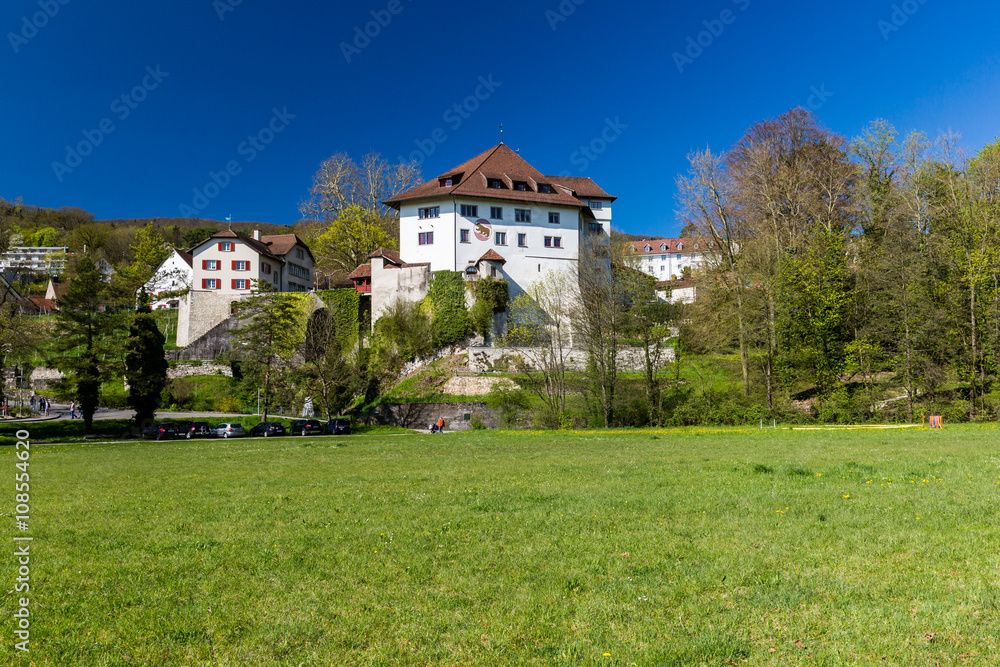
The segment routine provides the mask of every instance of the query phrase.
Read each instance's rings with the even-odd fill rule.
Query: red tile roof
[[[709,249],[706,241],[699,239],[684,238],[680,239],[667,239],[659,238],[640,241],[629,242],[628,244],[634,248],[636,254],[643,255],[650,255],[659,254],[664,252],[690,254],[704,252]],[[644,250],[647,244],[652,248],[648,251]],[[678,244],[682,244],[682,248],[678,250]],[[665,245],[666,249],[661,249],[661,245]]]
[[[491,249],[483,255],[478,261],[478,263],[485,261],[497,261],[503,263],[507,262],[502,256],[493,249]]]
[[[550,176],[551,181],[561,186],[566,187],[571,190],[576,197],[581,197],[608,199],[615,201],[616,197],[606,192],[591,179],[587,177],[578,177]]]
[[[387,266],[384,268],[405,268],[426,266],[430,266],[430,262],[418,263],[403,262],[398,251],[383,248],[379,248],[368,256],[369,259],[380,257],[384,258],[391,266]]]
[[[193,255],[189,252],[184,251],[177,249],[176,250],[178,254],[187,264],[193,268]]]
[[[271,252],[279,256],[283,256],[290,252],[297,245],[301,245],[304,250],[312,256],[311,252],[306,244],[294,234],[286,234],[282,235],[266,235],[262,236],[262,242],[268,246]]]
[[[42,296],[29,296],[28,298],[37,308],[43,312],[48,311],[54,311],[58,309],[55,302]]]
[[[260,254],[265,255],[277,260],[282,260],[282,258],[271,250],[267,244],[240,233],[228,229],[217,232],[207,239],[191,249],[192,254],[195,249],[214,239],[236,239],[241,241]]]
[[[360,265],[352,272],[346,277],[352,280],[365,278],[371,276],[371,263]]]
[[[585,215],[591,215],[589,207],[565,189],[558,187],[561,178],[543,175],[506,145],[501,143],[424,184],[386,200],[385,204],[398,208],[403,202],[455,195],[571,206],[586,209]],[[601,195],[583,195],[611,197],[588,179],[562,179],[591,192],[600,191]],[[500,189],[488,187],[490,180],[500,180],[502,185]],[[552,186],[549,193],[539,192],[539,184]],[[514,189],[516,182],[524,183],[526,190]],[[441,186],[446,179],[452,179],[452,186]],[[592,185],[585,186],[579,181],[589,181]],[[567,189],[574,189],[570,184]]]

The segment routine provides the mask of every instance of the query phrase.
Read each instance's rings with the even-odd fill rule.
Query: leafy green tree
[[[116,322],[111,312],[106,309],[107,286],[102,279],[102,275],[90,257],[84,255],[77,264],[76,275],[63,295],[57,299],[58,307],[55,342],[56,357],[52,363],[66,375],[60,385],[65,392],[75,396],[80,408],[87,432],[91,432],[93,416],[98,406],[100,382],[109,375],[110,367],[101,361],[109,356],[107,347],[112,344],[110,337]]]
[[[125,353],[125,371],[129,386],[128,406],[135,411],[135,422],[141,426],[154,419],[156,409],[161,405],[161,394],[166,385],[168,364],[165,358],[164,351],[165,338],[161,332],[147,304],[148,300],[143,290],[140,306],[131,322]]]
[[[304,352],[305,363],[300,369],[306,383],[319,389],[319,398],[328,419],[340,413],[347,404],[362,390],[364,374],[357,364],[358,341],[357,318],[357,299],[353,300],[355,319],[338,318],[329,307],[316,310],[311,316],[307,325]]]
[[[132,260],[117,269],[112,283],[115,296],[124,303],[132,304],[140,290],[152,277],[160,265],[170,255],[171,249],[165,242],[157,229],[151,222],[136,231],[135,238],[129,249]]]
[[[305,334],[305,315],[301,295],[256,291],[238,304],[238,320],[242,324],[231,332],[234,343],[232,355],[242,361],[241,366],[244,377],[261,388],[262,421],[266,421],[272,397],[272,387],[277,375],[285,371],[292,357],[301,345]]]
[[[337,216],[329,221],[327,228],[313,241],[312,248],[318,268],[338,278],[344,278],[360,265],[367,262],[370,254],[380,248],[394,249],[398,247],[397,238],[386,230],[381,216],[372,210],[356,205],[352,205],[341,210]]]

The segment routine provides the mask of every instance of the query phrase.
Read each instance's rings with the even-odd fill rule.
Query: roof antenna
[[[500,143],[502,144],[504,143],[503,138],[503,126],[502,122],[499,126],[500,130]]]

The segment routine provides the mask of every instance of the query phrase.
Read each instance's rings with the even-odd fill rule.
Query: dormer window
[[[665,244],[661,244],[660,247],[661,252],[666,251],[667,249],[667,245]]]
[[[538,184],[538,193],[549,194],[553,192],[551,186],[547,184]]]
[[[697,243],[694,244],[694,249],[697,250],[699,249],[699,244]]]
[[[440,179],[439,184],[440,182],[440,187],[452,187],[453,185],[453,179],[451,178],[442,178],[444,179]]]
[[[488,188],[493,189],[501,189],[502,185],[500,179],[489,179],[488,184]]]
[[[651,252],[652,249],[650,245],[646,244],[644,247],[645,252]]]
[[[527,183],[523,182],[514,182],[513,189],[517,191],[528,191],[529,189]]]
[[[682,242],[678,242],[676,248],[678,251],[683,250],[683,246],[684,247]]]

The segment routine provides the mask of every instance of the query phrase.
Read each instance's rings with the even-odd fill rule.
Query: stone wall
[[[442,393],[457,396],[484,396],[489,394],[493,387],[497,384],[503,384],[508,386],[512,389],[518,387],[515,383],[505,378],[494,377],[460,376],[456,376],[447,381],[441,388]]]
[[[430,424],[443,417],[445,421],[445,431],[462,431],[470,429],[469,420],[474,415],[478,415],[488,429],[494,429],[500,426],[499,416],[482,402],[464,402],[462,403],[430,403],[384,404],[379,407],[376,412],[366,415],[365,422],[381,425],[396,426],[418,430],[427,431]]]
[[[224,294],[208,291],[200,291],[192,290],[180,302],[178,313],[177,336],[177,346],[186,347],[231,317],[231,306],[232,302],[241,300],[246,295],[236,294]]]
[[[232,369],[227,365],[207,363],[199,365],[189,364],[178,364],[168,369],[167,374],[167,379],[176,379],[194,376],[209,376],[220,375],[228,377],[232,377]]]
[[[389,306],[399,298],[411,303],[416,303],[425,297],[429,288],[431,273],[429,266],[417,266],[398,268],[383,268],[385,260],[379,256],[371,260],[372,283],[371,302],[371,316],[373,325]]]
[[[533,360],[543,358],[545,351],[541,348],[515,348],[473,347],[469,346],[469,368],[474,372],[481,373],[507,369],[513,360],[519,358],[531,365]],[[619,351],[620,369],[630,371],[641,371],[644,367],[644,352],[640,349],[630,348]],[[568,349],[563,352],[567,369],[577,371],[586,371],[588,353],[581,349]],[[668,348],[664,355],[664,363],[672,362],[675,357],[673,348]]]

